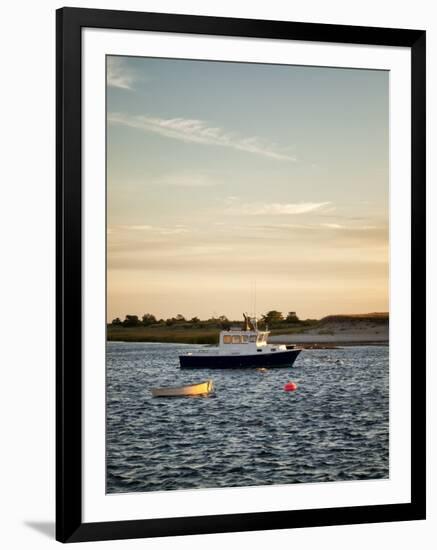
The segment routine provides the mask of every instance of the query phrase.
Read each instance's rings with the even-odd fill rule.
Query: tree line
[[[141,318],[136,315],[126,315],[123,320],[118,317],[112,320],[109,326],[118,327],[125,327],[129,328],[134,327],[167,326],[189,326],[194,328],[213,327],[217,327],[227,331],[234,324],[241,324],[241,321],[231,321],[224,315],[217,317],[213,317],[206,320],[201,320],[196,316],[189,319],[185,318],[182,314],[178,314],[174,317],[165,319],[159,318],[150,313],[145,313]],[[263,325],[267,325],[271,328],[287,324],[303,323],[292,310],[285,315],[281,312],[274,310],[270,310],[261,316],[260,320]]]

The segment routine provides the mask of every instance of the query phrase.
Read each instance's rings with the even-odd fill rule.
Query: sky
[[[329,314],[388,311],[388,218],[389,162],[388,106],[389,73],[385,71],[149,58],[107,56],[107,319],[149,312],[162,319],[180,314],[204,319],[221,315],[240,320],[243,311],[260,315],[268,310],[295,311],[300,318],[319,318]]]

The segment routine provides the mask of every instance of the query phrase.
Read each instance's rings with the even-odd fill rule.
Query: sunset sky
[[[388,72],[381,71],[139,58],[107,57],[107,99],[108,319],[149,312],[164,318],[180,313],[187,317],[207,318],[224,314],[233,319],[241,319],[243,310],[253,313],[253,289],[256,280],[258,315],[270,309],[296,312],[300,318],[318,318],[327,314],[388,311],[388,137]]]

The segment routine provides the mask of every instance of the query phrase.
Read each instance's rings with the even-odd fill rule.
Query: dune
[[[338,344],[388,344],[389,338],[389,317],[387,313],[370,313],[372,314],[336,315],[331,315],[320,320],[317,325],[293,334],[282,334],[278,333],[270,336],[269,341],[273,343],[283,343],[308,344],[315,343]]]

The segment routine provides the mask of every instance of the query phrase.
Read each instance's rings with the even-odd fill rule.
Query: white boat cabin
[[[220,335],[219,346],[220,354],[230,355],[235,354],[249,354],[266,351],[267,349],[272,347],[267,344],[268,331],[259,331],[255,332],[251,331],[246,331],[230,330],[228,331],[221,331]],[[273,348],[277,347],[279,346],[273,346]]]
[[[282,345],[270,345],[267,343],[269,332],[268,330],[262,331],[258,330],[256,319],[244,315],[245,321],[245,325],[244,329],[236,329],[224,330],[220,332],[218,353],[221,355],[241,355],[261,353],[270,353],[278,351],[283,351],[287,348]]]

